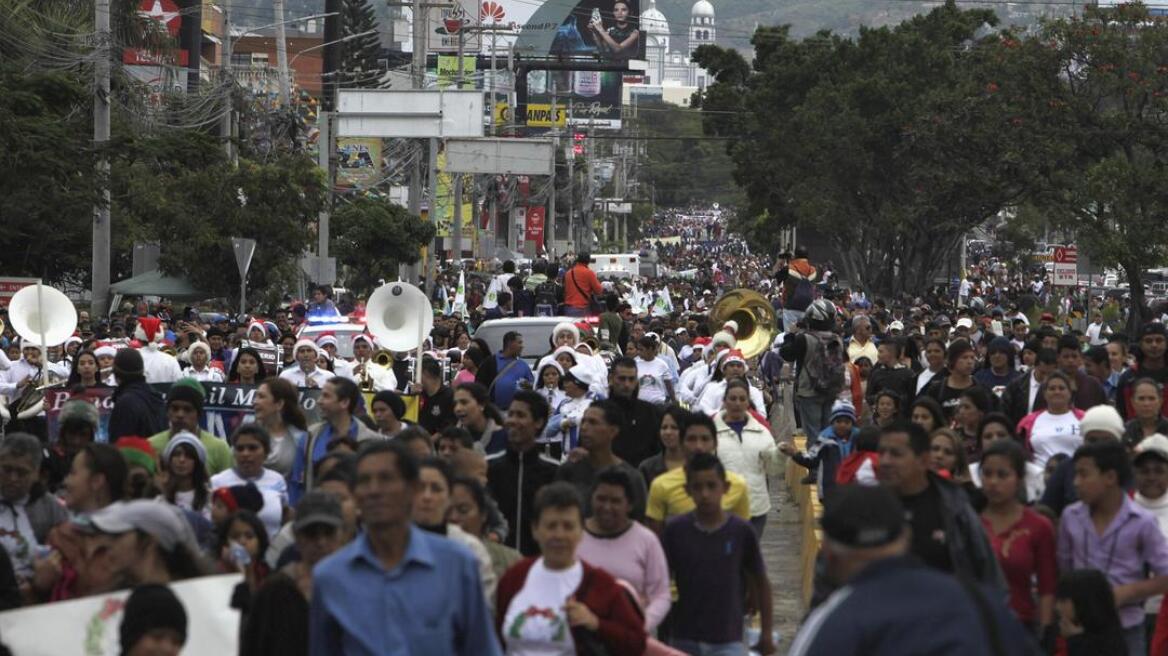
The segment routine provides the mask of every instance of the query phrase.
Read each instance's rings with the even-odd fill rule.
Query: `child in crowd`
[[[819,499],[823,500],[828,492],[836,483],[836,475],[841,463],[852,453],[856,437],[859,433],[856,423],[855,407],[849,402],[840,400],[835,402],[832,408],[829,424],[819,435],[817,442],[804,452],[797,452],[792,444],[784,442],[779,445],[780,450],[800,465],[813,472],[818,471],[817,487]]]

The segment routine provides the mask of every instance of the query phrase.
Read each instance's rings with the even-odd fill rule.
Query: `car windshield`
[[[524,346],[521,357],[529,361],[534,361],[551,351],[550,338],[556,324],[565,319],[549,319],[548,321],[532,324],[483,324],[475,333],[475,337],[480,337],[485,340],[491,349],[492,353],[496,353],[501,349],[504,334],[510,331],[517,331],[523,336]]]

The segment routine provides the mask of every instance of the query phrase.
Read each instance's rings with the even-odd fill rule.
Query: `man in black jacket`
[[[1045,408],[1045,401],[1040,393],[1039,389],[1049,374],[1056,370],[1058,357],[1054,350],[1038,347],[1035,364],[1031,371],[1018,377],[1007,386],[1002,395],[1002,409],[1015,426],[1027,415],[1034,411]]]
[[[146,437],[156,434],[167,428],[165,416],[165,407],[162,397],[146,383],[144,375],[144,363],[140,353],[134,348],[121,348],[115,356],[113,368],[118,385],[113,395],[114,406],[108,422],[109,443],[114,443],[119,438],[125,436],[135,436]]]
[[[535,391],[523,390],[516,393],[508,410],[505,422],[508,438],[507,448],[488,457],[487,488],[509,525],[510,529],[505,543],[526,556],[538,555],[539,547],[532,535],[532,513],[535,494],[543,486],[555,480],[559,462],[544,455],[535,440],[542,433],[547,422],[549,411],[547,401]]]
[[[656,407],[652,404],[638,398],[638,378],[636,362],[632,358],[624,357],[615,361],[611,369],[609,398],[619,407],[624,417],[624,422],[612,448],[613,453],[622,460],[637,468],[642,461],[660,452],[661,446],[658,435],[661,417]]]
[[[900,338],[893,337],[883,340],[878,347],[878,361],[869,376],[866,395],[866,402],[869,407],[875,407],[876,396],[886,390],[898,395],[902,409],[910,403],[914,395],[915,372],[900,362],[903,350],[903,343]]]

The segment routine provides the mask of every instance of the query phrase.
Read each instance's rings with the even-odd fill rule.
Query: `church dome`
[[[693,6],[691,10],[691,17],[708,17],[713,18],[715,14],[713,5],[707,0],[698,0]]]
[[[669,26],[666,18],[662,12],[656,8],[656,0],[650,0],[650,4],[648,8],[640,14],[640,26],[646,34],[653,35],[669,35]]]

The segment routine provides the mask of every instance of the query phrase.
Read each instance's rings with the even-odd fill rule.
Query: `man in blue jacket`
[[[842,586],[806,618],[792,646],[789,656],[874,656],[910,654],[944,654],[948,656],[1030,655],[1042,653],[1002,601],[1000,592],[929,568],[909,554],[910,530],[904,519],[904,508],[891,489],[850,485],[836,488],[826,502],[822,525],[824,535],[823,548],[829,577]]]

